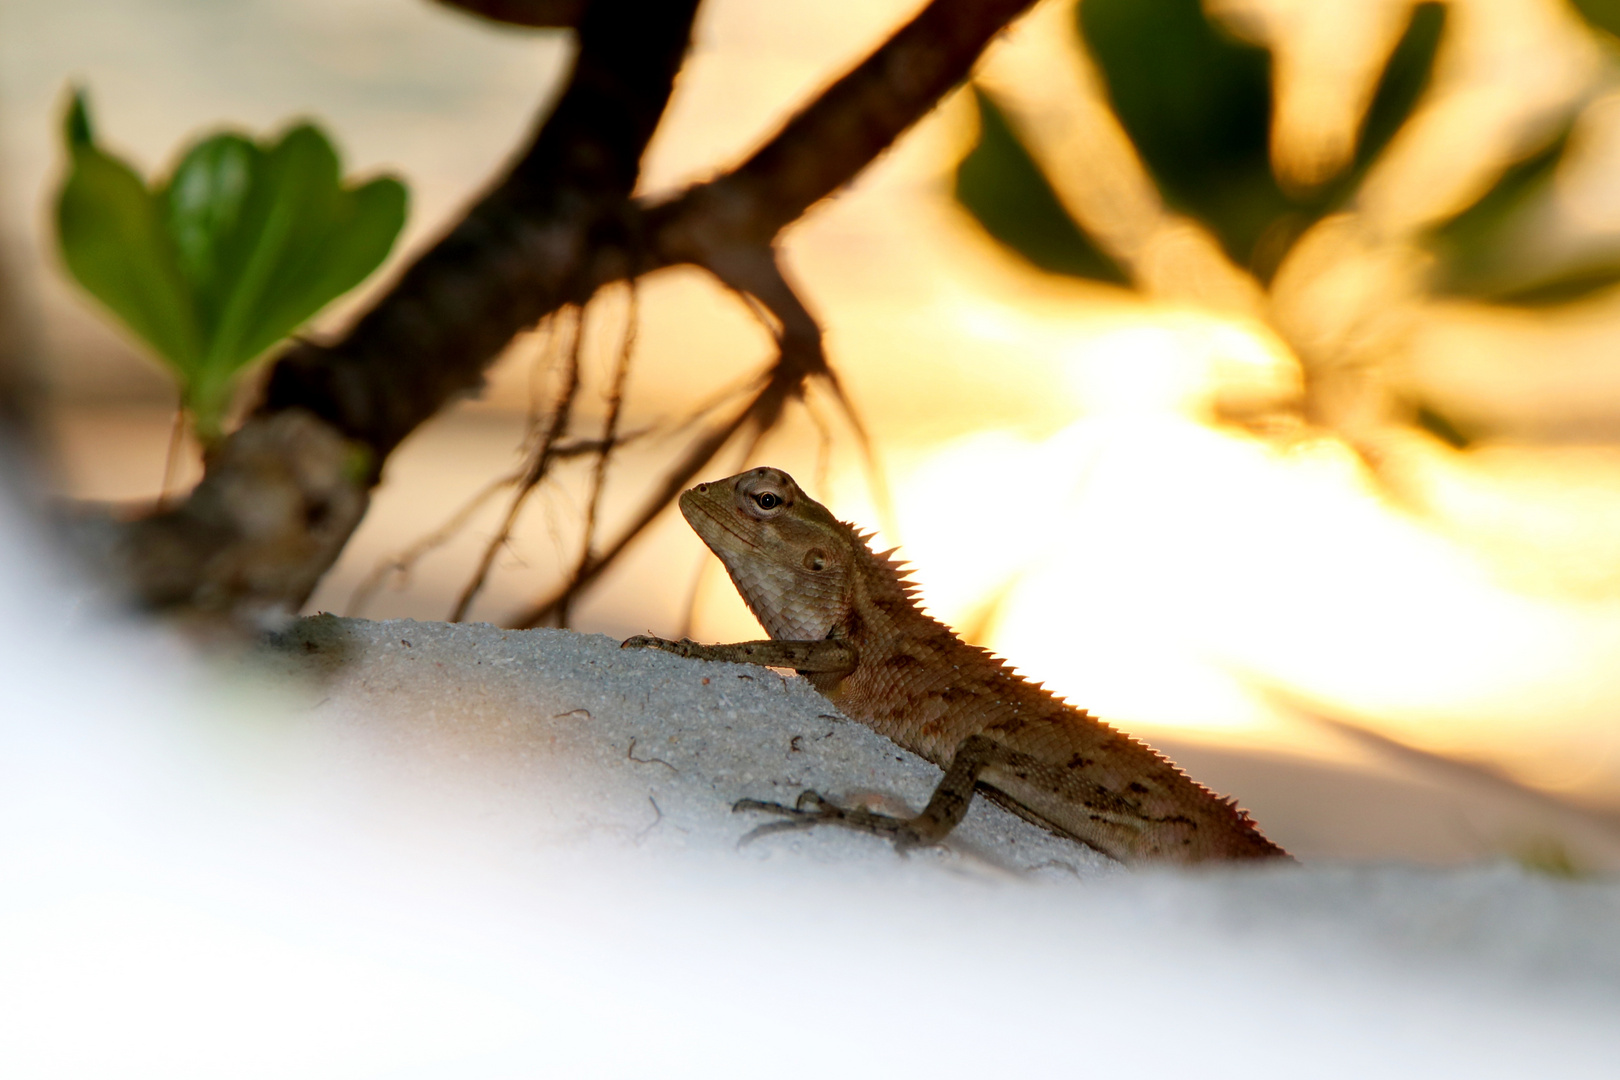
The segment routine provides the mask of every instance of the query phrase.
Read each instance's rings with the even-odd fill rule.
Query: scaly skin
[[[1288,857],[1262,835],[1244,811],[1193,781],[1158,753],[1018,676],[1000,658],[962,641],[921,609],[906,573],[886,554],[873,554],[863,535],[804,494],[785,472],[761,467],[686,491],[679,500],[683,515],[720,560],[772,640],[710,646],[646,637],[630,638],[623,647],[651,647],[690,657],[795,668],[842,711],[947,771],[924,812],[909,820],[837,806],[808,791],[794,809],[745,799],[736,808],[773,812],[789,818],[774,829],[828,823],[890,835],[900,849],[937,842],[960,822],[976,789],[1022,816],[1123,861],[1197,862],[1206,860]]]

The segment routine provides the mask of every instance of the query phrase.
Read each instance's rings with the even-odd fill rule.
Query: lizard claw
[[[733,806],[733,812],[756,811],[780,815],[790,820],[769,823],[757,827],[742,838],[739,847],[772,833],[811,828],[820,824],[830,824],[891,838],[897,852],[904,855],[914,848],[927,846],[927,842],[919,835],[911,820],[859,808],[844,808],[826,799],[814,790],[807,789],[800,794],[793,806],[750,799],[739,799]]]
[[[841,809],[829,802],[817,792],[811,789],[807,789],[800,794],[795,803],[794,809],[801,812],[824,814],[831,812],[837,812]]]
[[[745,798],[737,801],[733,804],[732,813],[751,811],[774,813],[792,817],[799,816],[802,812],[798,807],[790,807],[780,804]]]
[[[786,816],[788,820],[767,823],[756,827],[740,838],[737,845],[739,849],[746,846],[763,837],[778,832],[803,830],[812,827],[821,821],[819,816],[794,807],[751,799],[741,799],[734,803],[732,809],[734,813],[752,811],[780,814]]]

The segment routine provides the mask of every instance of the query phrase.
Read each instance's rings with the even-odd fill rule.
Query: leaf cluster
[[[209,135],[185,148],[167,178],[147,183],[129,164],[98,145],[83,92],[74,93],[62,130],[71,166],[56,203],[59,249],[67,269],[175,374],[198,437],[206,445],[217,441],[237,374],[334,300],[360,283],[385,259],[406,219],[408,194],[401,180],[384,176],[359,185],[343,183],[338,156],[327,136],[311,122],[295,125],[273,140],[259,142],[232,131]]]
[[[1338,175],[1308,190],[1294,190],[1280,180],[1272,160],[1273,87],[1269,49],[1233,36],[1195,0],[1082,0],[1077,9],[1077,33],[1099,70],[1115,113],[1167,205],[1203,224],[1234,262],[1268,283],[1301,235],[1326,215],[1350,209],[1364,178],[1414,112],[1428,85],[1448,21],[1442,3],[1418,3],[1384,66],[1357,136],[1353,156]],[[1613,248],[1553,267],[1529,267],[1516,257],[1533,215],[1548,199],[1554,175],[1569,157],[1571,123],[1565,125],[1525,158],[1509,166],[1477,199],[1433,225],[1421,240],[1435,258],[1431,286],[1439,293],[1510,304],[1541,304],[1573,300],[1620,281],[1620,249]],[[981,123],[979,139],[957,168],[955,196],[991,235],[1042,269],[1100,281],[1123,283],[1129,277],[1114,254],[1062,209],[1047,178],[990,93],[974,87]],[[1594,25],[1607,31],[1620,27],[1620,2],[1580,0],[1576,5]]]

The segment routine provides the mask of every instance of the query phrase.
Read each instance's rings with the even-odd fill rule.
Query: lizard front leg
[[[964,820],[981,775],[991,768],[1006,768],[1038,782],[1061,782],[1060,769],[983,734],[967,737],[958,746],[950,764],[923,811],[908,819],[857,808],[839,807],[811,789],[802,793],[793,807],[744,798],[733,805],[734,812],[757,811],[783,815],[790,820],[760,826],[743,838],[745,843],[771,833],[829,824],[890,837],[899,852],[939,843]]]
[[[694,659],[751,664],[792,669],[802,674],[844,676],[855,670],[857,659],[854,648],[842,640],[792,641],[763,640],[726,644],[704,645],[685,639],[675,641],[649,636],[635,636],[624,641],[620,648],[651,648]]]
[[[994,767],[1014,768],[1023,776],[1047,782],[1061,782],[1058,768],[985,735],[972,735],[960,743],[947,770],[922,812],[910,819],[835,804],[811,789],[802,792],[794,806],[743,798],[734,804],[733,812],[756,811],[782,815],[790,820],[760,826],[743,838],[745,843],[774,832],[830,824],[890,837],[899,851],[937,844],[964,820],[981,774]],[[853,646],[842,640],[792,641],[764,640],[706,646],[687,639],[676,641],[649,636],[635,636],[624,641],[620,648],[651,648],[688,658],[791,668],[805,675],[845,676],[855,669],[858,658]]]

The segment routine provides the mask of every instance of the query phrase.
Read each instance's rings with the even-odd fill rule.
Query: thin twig
[[[806,413],[817,432],[818,442],[817,458],[815,470],[815,483],[818,494],[825,493],[830,485],[830,472],[832,441],[832,433],[826,421],[814,404],[810,396],[806,395],[803,404]]]
[[[773,339],[780,339],[783,329],[782,324],[761,301],[743,289],[733,287],[731,291],[740,298],[749,311]]]
[[[756,454],[766,438],[780,421],[780,414],[776,421],[768,426],[764,424],[757,424],[753,426],[738,458],[737,471],[748,468],[750,462],[756,460]]]
[[[349,617],[358,616],[391,574],[407,579],[417,563],[455,538],[466,527],[478,510],[502,489],[518,483],[526,474],[528,467],[526,463],[515,471],[490,481],[456,511],[437,529],[418,540],[402,552],[380,560],[352,594],[346,612]],[[598,439],[572,441],[555,445],[552,452],[553,461],[561,461],[586,456],[600,456],[605,448],[611,451],[645,438],[656,429],[641,428],[617,438],[609,445]]]
[[[830,375],[822,348],[821,331],[783,275],[774,251],[769,248],[751,250],[732,248],[716,254],[711,269],[726,285],[753,296],[782,323],[777,338],[779,351],[766,382],[744,410],[731,421],[695,441],[685,458],[665,476],[665,481],[643,505],[642,512],[616,542],[598,557],[587,559],[557,592],[520,615],[514,625],[525,628],[541,625],[566,612],[573,599],[617,559],[620,553],[670,504],[708,462],[744,427],[751,431],[746,453],[751,454],[762,438],[779,424],[787,400],[801,398],[806,379],[816,375]]]
[[[1498,793],[1510,794],[1544,807],[1573,815],[1601,828],[1611,836],[1620,835],[1620,812],[1610,807],[1596,806],[1525,783],[1492,763],[1424,749],[1386,735],[1362,723],[1318,710],[1312,704],[1281,689],[1262,684],[1261,689],[1280,704],[1290,707],[1297,715],[1327,729],[1341,733],[1394,760],[1428,770],[1431,774],[1484,786]]]
[[[351,594],[346,613],[350,617],[357,617],[391,575],[407,578],[418,562],[427,555],[448,543],[458,535],[475,514],[496,494],[521,479],[521,472],[516,472],[489,482],[459,508],[437,529],[398,554],[381,560]]]
[[[583,567],[574,580],[565,585],[555,593],[516,616],[510,624],[516,628],[529,628],[547,624],[561,604],[572,599],[596,580],[600,575],[690,483],[692,479],[744,425],[753,421],[762,410],[762,404],[775,393],[775,381],[769,383],[741,410],[730,420],[713,427],[689,447],[686,455],[666,473],[664,479],[645,500],[638,515],[602,553]]]
[[[898,535],[897,522],[891,493],[875,447],[859,414],[845,393],[836,374],[829,367],[825,377],[834,397],[856,436],[868,484],[880,521],[891,536]]]
[[[750,306],[768,327],[773,319],[779,326],[776,332],[784,361],[800,364],[806,377],[824,378],[831,395],[857,438],[870,490],[882,524],[892,535],[896,530],[892,499],[876,451],[863,421],[834,370],[827,364],[820,324],[801,299],[774,247],[725,246],[709,250],[703,265],[733,289],[764,308],[769,318]],[[766,427],[775,426],[774,417]]]
[[[552,451],[552,458],[557,461],[587,456],[595,457],[601,454],[605,448],[610,452],[618,450],[659,432],[656,427],[649,426],[638,429],[617,437],[609,442],[599,439],[579,439],[554,444]]]
[[[525,465],[512,473],[489,482],[459,508],[437,529],[394,556],[379,561],[351,595],[347,610],[349,617],[357,616],[392,574],[406,579],[420,560],[451,541],[461,532],[476,513],[499,491],[518,482],[528,469]],[[555,313],[545,319],[535,333],[542,336],[530,363],[529,406],[520,447],[526,454],[538,434],[543,413],[540,402],[539,373],[550,366],[547,362],[558,339],[557,326],[562,313]],[[553,456],[571,456],[572,447],[557,447]]]
[[[175,474],[184,437],[186,413],[183,393],[177,401],[165,458],[160,491],[154,506],[154,513],[161,513],[167,508],[173,489]]]
[[[585,313],[582,307],[576,311],[574,329],[560,391],[553,407],[543,440],[532,452],[530,466],[521,480],[500,526],[487,545],[473,576],[459,598],[448,620],[453,623],[461,622],[486,582],[495,557],[508,541],[521,509],[529,496],[544,478],[554,458],[553,450],[558,438],[568,425],[579,385],[580,359],[585,333]]]
[[[560,325],[564,312],[560,311],[547,316],[536,331],[537,335],[543,333],[544,337],[535,350],[529,366],[527,384],[528,398],[524,432],[521,444],[522,452],[527,452],[539,434],[545,411],[542,405],[542,383],[545,372],[555,369],[556,350],[560,337]]]
[[[675,435],[694,426],[705,417],[743,396],[758,395],[771,380],[772,372],[770,368],[764,368],[736,381],[717,392],[668,429],[666,434]]]
[[[626,756],[630,761],[642,764],[660,764],[679,775],[679,769],[663,759],[657,757],[637,758],[634,754],[638,737],[633,736],[630,741]]]
[[[637,334],[639,309],[636,279],[632,278],[627,281],[626,325],[607,398],[608,410],[603,426],[602,449],[596,458],[586,510],[580,556],[570,580],[575,581],[592,559],[596,536],[600,503],[611,450],[617,434],[626,383]],[[569,612],[566,603],[558,610],[559,625],[567,627]]]

